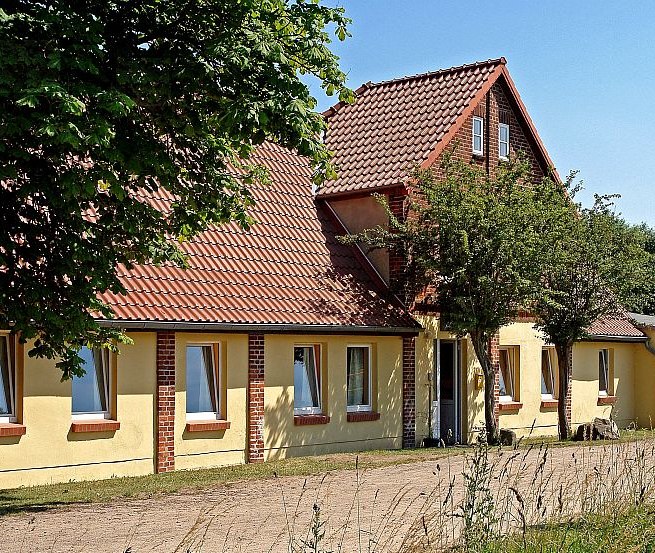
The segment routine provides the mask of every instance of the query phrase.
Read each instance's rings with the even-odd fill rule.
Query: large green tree
[[[614,210],[613,196],[596,196],[593,206],[586,208],[572,203],[581,186],[573,184],[574,174],[566,182],[574,216],[557,218],[550,228],[551,236],[545,238],[549,246],[548,261],[544,266],[540,281],[542,289],[533,310],[537,318],[536,328],[542,330],[557,351],[559,373],[558,396],[558,424],[560,439],[568,439],[571,435],[571,424],[566,408],[570,392],[572,350],[574,342],[588,337],[588,331],[593,323],[605,317],[621,315],[626,306],[638,307],[647,301],[649,290],[652,285],[652,258],[646,249],[647,235],[645,228],[628,225]]]
[[[341,9],[324,6],[317,0],[6,0],[0,6],[0,328],[13,327],[25,339],[36,338],[29,355],[57,357],[65,377],[81,371],[77,349],[83,342],[110,347],[114,339],[125,339],[120,332],[98,326],[93,314],[111,318],[111,310],[97,299],[101,291],[123,291],[115,271],[117,264],[185,262],[175,242],[187,239],[212,224],[235,220],[248,226],[247,208],[252,202],[247,186],[264,175],[247,162],[252,149],[267,138],[299,151],[315,163],[317,179],[333,175],[328,153],[319,138],[325,127],[302,75],[315,76],[325,91],[347,101],[353,97],[329,47],[331,33],[344,40],[349,22]],[[171,199],[170,210],[162,211],[148,200],[154,196]]]
[[[561,187],[548,178],[534,183],[528,162],[519,159],[500,165],[494,174],[489,175],[482,168],[447,156],[440,170],[416,170],[412,180],[415,190],[409,216],[406,221],[400,221],[393,216],[384,198],[380,199],[390,219],[389,229],[378,227],[348,238],[351,242],[360,241],[375,247],[387,247],[402,250],[407,260],[405,300],[411,304],[416,294],[427,287],[435,290],[441,327],[460,336],[469,335],[485,379],[484,403],[487,440],[493,444],[499,441],[499,432],[495,414],[494,388],[498,369],[492,358],[491,341],[501,327],[513,321],[520,311],[534,302],[540,289],[538,282],[546,248],[542,236],[552,234],[547,231],[565,196]]]

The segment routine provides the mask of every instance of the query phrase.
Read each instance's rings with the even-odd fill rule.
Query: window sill
[[[73,433],[106,432],[114,432],[120,429],[120,422],[114,420],[104,419],[100,419],[96,420],[85,420],[73,421],[69,430]]]
[[[15,423],[0,423],[0,437],[12,437],[21,436],[26,434],[26,428],[24,425]]]
[[[613,405],[615,404],[617,399],[616,396],[599,396],[597,401],[597,405],[600,406],[609,405]]]
[[[330,421],[330,416],[318,414],[309,414],[305,415],[294,415],[294,426],[315,425],[328,424]]]
[[[559,403],[559,401],[555,399],[551,399],[547,400],[542,399],[541,402],[541,408],[544,409],[553,409],[558,407]]]
[[[186,432],[211,432],[222,431],[230,429],[231,423],[226,420],[215,420],[211,421],[190,421],[186,423]]]
[[[500,412],[512,412],[520,410],[524,405],[520,402],[513,401],[511,402],[498,402],[498,408]]]
[[[380,419],[380,413],[376,412],[368,411],[362,411],[358,412],[347,412],[347,422],[360,422],[375,421]]]

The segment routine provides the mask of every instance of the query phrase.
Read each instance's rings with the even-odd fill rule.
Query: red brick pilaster
[[[175,413],[175,331],[159,331],[157,335],[156,357],[157,375],[157,395],[156,399],[157,415],[156,442],[156,458],[155,468],[157,473],[169,472],[175,470],[174,435]]]
[[[248,385],[247,396],[248,418],[247,443],[247,456],[246,461],[250,463],[260,462],[264,461],[264,443],[263,436],[264,414],[264,378],[265,374],[264,355],[264,346],[265,340],[263,334],[249,334],[248,339],[248,364]]]
[[[495,373],[494,396],[494,416],[497,427],[499,424],[499,401],[500,393],[499,395],[500,365],[499,342],[499,335],[495,334],[490,340],[489,345],[489,349],[490,359]]]
[[[415,337],[403,337],[403,358],[402,371],[403,393],[403,429],[402,448],[412,448],[416,446],[416,393],[415,384],[416,380],[415,361]]]

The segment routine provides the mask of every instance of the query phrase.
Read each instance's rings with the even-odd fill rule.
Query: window
[[[473,128],[472,145],[473,155],[483,155],[484,141],[484,122],[483,118],[479,117],[473,117]]]
[[[322,412],[321,403],[321,380],[320,345],[294,346],[294,414],[319,414]]]
[[[556,394],[555,389],[556,378],[558,367],[558,363],[555,348],[551,347],[546,347],[542,349],[541,374],[541,393],[542,399],[554,399]]]
[[[79,419],[86,419],[109,418],[110,378],[111,364],[110,366],[111,353],[107,348],[93,349],[82,347],[79,354],[83,361],[84,375],[80,377],[74,376],[72,380],[72,409],[73,417]]]
[[[599,351],[599,396],[606,396],[611,395],[610,390],[611,377],[610,370],[610,351],[607,349],[603,349]]]
[[[187,345],[186,350],[186,411],[188,420],[219,419],[221,413],[219,367],[219,344],[200,344],[198,345]]]
[[[508,347],[499,349],[500,363],[499,386],[500,402],[511,402],[517,400],[517,389],[516,385],[517,381],[517,359],[518,348],[514,347]]]
[[[499,158],[505,160],[509,159],[509,153],[510,129],[509,125],[504,123],[499,123],[499,133],[498,137],[499,145]]]
[[[372,411],[371,396],[371,363],[370,348],[367,346],[349,346],[347,349],[347,411]]]
[[[15,373],[14,355],[11,347],[13,343],[9,335],[0,335],[0,423],[7,423],[16,422]]]

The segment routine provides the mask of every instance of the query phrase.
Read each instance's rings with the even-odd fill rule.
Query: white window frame
[[[214,383],[216,411],[192,413],[186,412],[186,396],[185,399],[185,413],[187,421],[201,421],[222,420],[223,405],[222,404],[222,351],[220,342],[186,342],[184,353],[185,355],[185,380],[187,379],[187,372],[188,368],[186,364],[187,354],[186,348],[191,347],[208,347],[212,348],[212,361],[216,364],[213,368]],[[187,383],[185,382],[185,394],[187,389]],[[216,352],[213,351],[215,346]]]
[[[511,391],[512,395],[499,395],[499,402],[504,403],[512,403],[517,401],[516,379],[517,373],[517,368],[516,364],[518,355],[520,350],[517,346],[499,346],[499,355],[504,351],[508,352],[507,359],[510,365],[509,368],[509,373],[511,377]],[[502,370],[500,367],[500,360],[499,363],[499,371],[502,376]],[[507,389],[507,383],[505,380],[505,386]]]
[[[498,154],[500,159],[505,161],[509,159],[510,145],[510,128],[509,124],[503,123],[499,123],[498,132]],[[501,150],[501,146],[505,143],[507,150],[507,155],[502,155]],[[506,129],[507,133],[507,141],[502,140],[502,129]]]
[[[103,411],[89,412],[72,412],[72,394],[71,397],[71,414],[72,420],[88,420],[111,419],[111,413],[110,411],[113,399],[111,393],[113,393],[113,353],[109,351],[109,364],[107,368],[107,374],[106,381],[104,382],[106,405],[107,409]],[[93,352],[93,348],[89,348]]]
[[[472,119],[472,151],[473,155],[482,156],[484,155],[484,117],[474,116]],[[480,138],[480,149],[476,151],[475,142],[477,136],[481,137]],[[476,121],[480,123],[480,134],[478,135],[475,131]]]
[[[601,355],[605,365],[604,369],[606,389],[601,391],[600,386],[600,379],[599,377],[599,382],[598,397],[606,397],[610,396],[610,379],[611,375],[610,364],[610,351],[607,347],[599,350],[599,371],[603,368],[600,363],[601,363]]]
[[[348,393],[347,368],[348,360],[348,348],[366,348],[368,352],[368,404],[352,405],[347,405],[347,412],[372,412],[372,399],[373,395],[372,384],[372,375],[373,371],[372,360],[372,348],[370,344],[347,344],[346,353],[346,402],[347,404]]]
[[[541,393],[541,398],[544,400],[554,400],[556,397],[556,382],[557,384],[555,369],[553,362],[554,361],[557,363],[556,351],[554,347],[550,346],[544,346],[542,349],[542,357],[545,350],[548,354],[548,359],[552,389],[552,393]],[[543,379],[543,367],[541,367],[541,376]],[[558,365],[556,365],[558,371],[559,369]],[[542,358],[542,364],[543,362],[543,356]]]
[[[17,423],[16,406],[16,371],[15,348],[10,347],[13,336],[6,334],[0,334],[0,340],[5,340],[6,342],[8,367],[9,391],[10,396],[8,399],[10,412],[8,414],[0,415],[0,423]]]
[[[315,352],[314,348],[318,347],[318,361],[316,358],[314,363],[318,363],[318,372],[319,376],[318,391],[318,407],[304,407],[296,408],[294,405],[294,415],[324,414],[322,405],[323,397],[323,376],[322,353],[322,348],[321,344],[315,343],[300,343],[293,346],[295,357],[295,348],[312,348]],[[294,384],[294,396],[295,394],[295,382]],[[294,380],[295,378],[295,372],[294,374]]]

